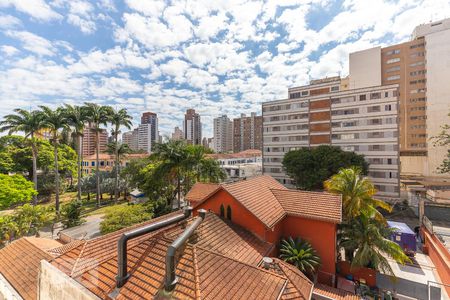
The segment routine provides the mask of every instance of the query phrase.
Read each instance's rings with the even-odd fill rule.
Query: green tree
[[[82,160],[82,139],[85,126],[87,119],[86,108],[83,106],[74,106],[66,104],[65,107],[64,112],[68,121],[69,125],[73,128],[73,134],[76,141],[77,165],[77,199],[81,201],[81,186],[82,168],[81,164]]]
[[[59,108],[53,110],[46,106],[40,106],[42,111],[43,119],[43,126],[51,131],[51,138],[50,142],[52,143],[54,152],[54,165],[55,187],[55,207],[57,216],[59,217],[60,211],[60,202],[59,198],[60,190],[60,176],[58,166],[58,152],[60,135],[60,131],[68,127],[68,122],[67,118],[63,109]]]
[[[112,207],[106,211],[105,215],[102,222],[100,224],[100,230],[102,234],[113,232],[132,225],[143,222],[152,218],[153,214],[151,211],[148,211],[148,206],[139,205],[126,205],[116,206]]]
[[[87,119],[90,124],[91,128],[95,132],[96,138],[96,170],[95,174],[96,178],[96,196],[97,206],[100,206],[100,196],[101,192],[100,188],[99,165],[100,140],[99,135],[105,129],[101,128],[102,125],[106,126],[109,121],[109,117],[112,113],[112,108],[108,106],[101,106],[97,104],[93,103],[85,103]]]
[[[13,215],[9,215],[0,217],[0,244],[4,244],[10,242],[23,236],[38,235],[38,233],[43,227],[52,223],[52,214],[50,209],[40,205],[33,206],[29,204],[22,205],[15,210]]]
[[[447,147],[447,154],[440,166],[437,169],[440,174],[450,173],[450,125],[446,124],[442,126],[441,127],[441,131],[438,135],[431,138],[434,142],[433,141],[433,146],[438,147]],[[450,118],[450,113],[448,115]]]
[[[113,169],[114,177],[114,201],[117,203],[120,192],[119,186],[120,180],[119,175],[122,173],[120,173],[122,158],[127,154],[131,153],[131,150],[127,144],[114,143],[110,143],[106,146],[108,147],[107,152],[111,154],[114,154],[115,160],[115,165]]]
[[[352,219],[347,223],[342,225],[338,235],[338,243],[340,247],[344,248],[348,259],[350,260],[352,268],[359,267],[368,267],[389,274],[393,274],[392,268],[390,267],[387,256],[402,264],[410,261],[398,244],[388,239],[392,233],[390,229],[386,227],[384,223],[375,219],[374,215],[366,214],[361,214],[357,217]]]
[[[22,176],[20,175],[8,175],[0,174],[0,209],[5,209],[17,204],[22,204],[31,201],[33,196],[37,195],[37,192],[34,188],[34,183],[27,180]]]
[[[384,221],[384,217],[376,208],[382,208],[388,211],[391,211],[391,206],[385,202],[373,198],[377,191],[372,183],[368,178],[363,176],[360,168],[354,167],[344,169],[341,169],[338,174],[334,175],[324,183],[326,190],[331,193],[342,195],[343,205],[343,213],[344,221],[348,221],[362,214],[374,215],[379,221]]]
[[[0,132],[8,131],[8,134],[11,134],[15,132],[23,132],[32,149],[32,173],[33,181],[35,190],[38,190],[37,183],[37,160],[38,152],[35,137],[39,130],[41,130],[43,126],[43,118],[40,112],[35,110],[30,112],[22,109],[15,109],[13,114],[6,115],[0,123]],[[35,195],[33,199],[33,204],[36,205],[37,203],[37,195]]]
[[[123,108],[117,111],[113,110],[109,120],[113,127],[112,133],[114,137],[115,163],[115,176],[114,195],[114,199],[116,203],[118,201],[119,187],[119,176],[120,162],[119,151],[120,147],[118,137],[121,132],[120,129],[122,126],[130,129],[132,124],[132,117],[128,114],[127,110]]]
[[[86,221],[81,218],[82,206],[82,202],[78,200],[74,200],[62,206],[62,222],[66,228],[77,226],[81,224]]]
[[[364,159],[364,155],[359,155],[353,152],[344,151],[338,147],[326,145],[323,145],[309,149],[292,150],[285,154],[282,164],[286,174],[292,178],[299,189],[310,190],[321,190],[323,187],[323,182],[339,171],[340,169],[352,166],[356,166],[361,168],[363,174],[367,174],[368,170],[368,164]]]
[[[311,277],[316,272],[318,267],[321,265],[321,261],[315,250],[310,243],[305,240],[299,238],[293,239],[291,236],[286,239],[282,239],[280,249],[280,258],[285,261],[295,266],[302,272],[307,275]]]

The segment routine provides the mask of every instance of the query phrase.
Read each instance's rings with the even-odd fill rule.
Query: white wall
[[[349,85],[350,89],[363,88],[367,87],[380,86],[381,84],[381,47],[377,47],[369,49],[360,51],[349,54]]]
[[[43,259],[41,262],[39,277],[38,296],[38,300],[61,300],[65,299],[78,300],[96,300],[100,299],[79,283]]]
[[[17,292],[10,284],[4,276],[0,273],[0,300],[21,300],[23,299]]]
[[[435,32],[425,36],[426,42],[427,78],[427,130],[428,138],[438,135],[441,130],[440,126],[446,124],[450,124],[450,118],[448,115],[450,111],[450,29],[442,31]],[[427,141],[428,159],[428,168],[426,176],[450,176],[447,174],[441,174],[437,173],[436,169],[442,162],[446,155],[447,151],[447,147],[434,147],[432,141]]]

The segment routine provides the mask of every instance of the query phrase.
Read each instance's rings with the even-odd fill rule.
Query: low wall
[[[0,273],[0,300],[24,300],[10,284],[4,276]]]
[[[38,290],[38,299],[43,300],[61,300],[65,299],[78,300],[99,300],[99,298],[79,283],[46,261],[42,259],[40,267]]]
[[[342,276],[352,275],[355,281],[356,280],[364,279],[367,285],[371,287],[376,287],[377,284],[376,279],[376,271],[372,269],[368,268],[355,268],[351,269],[350,263],[346,261],[341,261],[337,263],[337,267],[338,273]]]
[[[425,240],[424,241],[427,253],[435,266],[441,280],[443,284],[450,285],[450,253],[436,235],[432,234],[424,227],[421,228]],[[446,286],[446,291],[450,296],[450,286]]]

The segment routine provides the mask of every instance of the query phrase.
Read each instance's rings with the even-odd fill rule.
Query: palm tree
[[[297,267],[301,271],[307,275],[312,276],[320,265],[321,261],[315,250],[310,243],[305,240],[298,238],[294,239],[291,237],[286,238],[281,241],[280,254],[280,258],[285,261]]]
[[[351,263],[351,267],[369,267],[385,273],[393,275],[393,272],[386,257],[389,256],[399,263],[403,264],[410,261],[398,244],[388,239],[393,232],[384,223],[379,221],[374,218],[374,214],[362,214],[357,217],[352,219],[349,223],[341,225],[340,232],[338,236],[338,242],[339,246],[345,249],[346,257]]]
[[[28,111],[21,109],[16,109],[13,111],[17,114],[10,114],[5,116],[3,121],[0,122],[0,131],[8,131],[8,134],[11,134],[15,132],[23,132],[30,142],[32,150],[32,174],[34,185],[35,190],[37,191],[37,160],[38,152],[37,145],[35,137],[37,132],[42,128],[42,116],[40,112],[36,110],[28,112]],[[37,194],[33,198],[33,204],[36,205],[37,203]]]
[[[120,133],[120,127],[123,126],[130,129],[132,124],[132,117],[128,113],[126,109],[123,108],[117,111],[113,111],[111,115],[109,120],[114,127],[112,133],[114,137],[115,149],[115,176],[114,195],[114,199],[117,203],[118,200],[119,184],[119,166],[120,162],[119,157],[119,144],[118,137]]]
[[[100,187],[99,166],[99,159],[100,143],[99,138],[100,132],[104,130],[100,125],[105,125],[109,122],[109,117],[112,113],[112,108],[107,106],[101,106],[97,104],[93,103],[85,103],[86,107],[86,111],[87,119],[90,125],[91,130],[95,131],[96,137],[96,182],[96,196],[97,206],[100,206],[100,195],[101,191]]]
[[[389,211],[392,209],[390,205],[383,201],[374,199],[373,197],[377,191],[371,181],[367,178],[362,176],[362,172],[360,168],[356,167],[349,167],[351,168],[341,169],[338,174],[332,176],[329,180],[325,181],[324,185],[327,191],[336,194],[342,194],[343,206],[343,211],[344,221],[347,221],[364,213],[371,215],[383,222],[384,218],[377,208],[379,207]]]
[[[114,184],[114,190],[115,200],[117,203],[120,192],[119,194],[120,187],[119,189],[119,184],[118,175],[120,174],[120,170],[121,162],[123,156],[130,153],[132,151],[131,150],[127,144],[111,143],[107,145],[108,149],[107,148],[108,153],[116,155],[115,156],[116,160],[114,168],[115,177]]]
[[[67,119],[69,123],[73,128],[73,134],[76,140],[77,164],[77,172],[78,176],[77,187],[77,199],[81,201],[81,188],[82,168],[81,164],[82,160],[82,138],[86,120],[87,122],[86,108],[82,106],[74,106],[67,104],[65,106],[65,112]]]
[[[58,150],[60,134],[60,131],[68,127],[68,121],[65,114],[64,110],[61,108],[57,108],[55,111],[46,106],[38,106],[42,109],[43,123],[44,127],[50,130],[51,134],[51,142],[54,148],[54,161],[55,183],[55,209],[58,218],[60,213],[59,192],[59,181],[58,156]]]
[[[163,177],[167,176],[168,178],[176,181],[176,188],[178,203],[178,209],[181,205],[181,184],[183,173],[184,168],[188,160],[188,154],[186,146],[183,141],[173,141],[173,140],[166,143],[155,144],[154,155],[156,159],[160,160],[161,163],[159,164],[155,173]]]

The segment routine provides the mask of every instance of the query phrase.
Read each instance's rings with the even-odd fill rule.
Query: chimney
[[[273,261],[273,259],[269,257],[263,257],[262,262],[263,260],[263,265],[264,269],[269,270],[271,265],[272,265]]]
[[[169,293],[174,290],[178,280],[177,280],[175,272],[176,272],[176,265],[175,258],[177,250],[183,246],[186,242],[192,235],[205,218],[206,214],[206,210],[200,208],[198,211],[199,216],[195,218],[191,224],[168,248],[166,256],[165,282],[164,285],[164,292]]]

